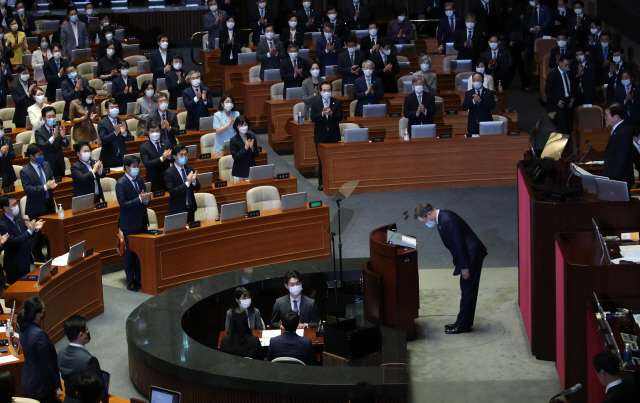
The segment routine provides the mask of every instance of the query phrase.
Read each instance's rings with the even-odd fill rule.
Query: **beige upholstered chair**
[[[195,213],[195,220],[198,221],[213,219],[218,218],[218,210],[215,197],[214,195],[207,193],[196,193],[195,197],[198,207]]]
[[[504,133],[507,134],[508,130],[508,118],[504,116],[498,115],[492,115],[493,122],[494,121],[500,121],[504,122]]]
[[[281,207],[280,195],[276,187],[272,186],[259,186],[249,190],[246,195],[247,207],[248,211],[273,209]]]
[[[65,157],[64,156],[65,170],[65,176],[71,176],[71,164],[69,158]]]
[[[231,181],[231,175],[233,164],[233,159],[231,155],[226,155],[219,159],[218,166],[219,164],[219,175],[223,180],[227,181]]]
[[[284,83],[277,83],[273,85],[272,84],[270,91],[270,99],[273,100],[283,100],[284,98],[283,94],[284,90]]]
[[[137,77],[137,80],[138,88],[141,88],[143,82],[148,80],[151,81],[153,80],[153,74],[151,73],[145,73],[147,74],[142,74]]]
[[[356,129],[360,128],[358,124],[352,123],[340,123],[339,125],[341,137],[341,141],[345,140],[344,139],[344,130],[347,129]]]
[[[249,69],[249,82],[261,82],[261,80],[259,77],[261,66],[257,65],[258,66],[254,66]]]
[[[95,160],[99,160],[100,159],[101,149],[103,147],[98,147],[91,151],[91,159]]]
[[[450,56],[445,56],[445,58],[443,60],[443,70],[446,72],[450,72],[451,68],[451,61],[453,60],[457,60],[457,55],[454,55]]]
[[[355,100],[350,103],[350,117],[354,117],[355,116],[356,106],[358,101],[356,100]]]
[[[455,77],[455,89],[457,90],[466,91],[467,89],[466,88],[468,87],[464,87],[464,89],[461,89],[461,84],[463,79],[465,79],[469,80],[472,74],[475,74],[472,72],[464,72],[457,74]]]
[[[212,153],[215,142],[216,137],[216,133],[215,132],[213,133],[209,133],[202,136],[201,135],[200,142],[200,153],[203,154]]]
[[[177,119],[179,124],[180,130],[185,130],[186,125],[187,113],[189,112],[181,112],[177,114]]]
[[[100,179],[100,183],[104,194],[105,201],[111,201],[117,199],[115,190],[117,181],[113,178],[106,177]]]
[[[65,105],[65,101],[58,101],[51,104],[51,105],[56,111],[56,120],[61,122],[64,111]]]
[[[309,119],[309,112],[310,111],[306,110],[304,102],[300,102],[300,103],[295,104],[293,108],[293,120],[297,122],[298,116],[299,113],[302,112],[303,119]]]
[[[31,139],[33,134],[32,131],[26,131],[16,135],[16,139],[15,143],[21,143],[27,145],[31,143]],[[24,148],[26,152],[26,147],[24,147]]]
[[[135,137],[137,137],[137,131],[138,123],[139,123],[138,119],[133,118],[131,119],[127,119],[126,122],[128,128],[130,133]]]
[[[15,126],[12,122],[15,112],[15,108],[11,108],[7,107],[7,108],[0,109],[0,118],[4,123],[4,128],[15,128]]]
[[[23,167],[21,166],[16,165],[12,165],[15,174],[17,179],[16,180],[14,183],[15,186],[21,186],[22,184],[20,177],[20,172]]]
[[[338,96],[342,95],[342,79],[337,79],[331,82],[332,93],[332,96]]]
[[[147,209],[148,223],[149,221],[148,228],[150,230],[157,229],[159,228],[158,223],[157,217],[155,211],[151,209]]]
[[[77,71],[78,75],[83,76],[93,76],[92,67],[93,66],[99,64],[96,62],[87,62],[77,65]]]

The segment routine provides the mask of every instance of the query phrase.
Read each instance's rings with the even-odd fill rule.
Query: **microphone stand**
[[[340,199],[336,199],[336,201],[338,209],[338,240],[339,256],[340,278],[340,287],[342,287],[343,281],[343,268],[342,253],[341,230],[341,201]],[[336,296],[337,294],[337,287],[336,289]]]
[[[588,153],[593,147],[593,145],[590,145],[588,148],[588,149],[583,156],[576,166],[576,167],[580,165]],[[569,182],[571,178],[575,172],[571,172],[571,173],[568,178],[567,182],[567,186],[569,186]],[[576,170],[571,170],[574,171]]]
[[[337,280],[336,262],[335,249],[335,234],[336,233],[332,232],[330,233],[332,245],[333,266],[334,278],[334,286],[335,302],[336,310],[338,305]],[[336,314],[336,319],[339,323],[339,315]]]
[[[589,143],[589,140],[586,140],[580,147],[573,152],[570,156],[565,159],[567,161],[572,157],[580,150],[586,145]]]

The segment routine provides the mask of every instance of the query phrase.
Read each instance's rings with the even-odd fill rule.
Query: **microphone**
[[[572,157],[583,147],[589,143],[589,140],[586,140],[583,144],[570,155],[566,160],[570,159]]]
[[[576,166],[579,166],[582,162],[588,153],[593,147],[593,145],[589,145],[588,149],[587,150],[581,159]],[[569,181],[575,172],[575,169],[574,172],[571,173],[567,181],[567,186],[569,186]]]
[[[579,383],[574,386],[554,396],[550,399],[550,403],[551,403],[558,397],[564,396],[570,394],[577,392],[583,386]]]
[[[398,217],[393,223],[388,226],[387,231],[387,232],[391,229],[392,225],[396,224],[398,220],[399,220],[404,217],[405,217],[405,221],[408,217],[408,210],[402,213],[400,217]],[[397,226],[396,227],[397,229]]]
[[[399,230],[409,217],[407,213],[405,216],[404,214],[404,218],[400,224],[396,228],[396,230],[393,235],[389,238],[389,241],[390,243],[393,238],[393,237],[397,235]]]

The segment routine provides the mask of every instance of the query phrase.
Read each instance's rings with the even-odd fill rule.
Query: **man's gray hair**
[[[372,67],[370,68],[375,69],[375,65],[372,61],[368,60],[365,60],[362,65],[363,70],[366,67]]]
[[[450,6],[454,8],[455,10],[455,4],[452,2],[446,2],[443,7],[443,9],[447,7],[448,6]]]
[[[436,210],[431,204],[425,203],[421,203],[415,208],[414,213],[414,219],[417,219],[421,217],[426,218],[428,213],[430,213]]]
[[[423,55],[420,59],[421,60],[418,62],[422,63],[425,59],[428,60],[429,64],[432,65],[432,60],[430,56],[428,55]]]
[[[414,74],[411,79],[412,84],[416,83],[417,81],[422,80],[424,84],[425,81],[424,78],[421,74]]]
[[[475,20],[476,18],[476,17],[473,13],[469,13],[465,15],[465,20],[471,19]]]
[[[200,72],[196,70],[191,70],[186,77],[190,82],[191,78],[191,75],[195,73],[197,73],[200,77]]]

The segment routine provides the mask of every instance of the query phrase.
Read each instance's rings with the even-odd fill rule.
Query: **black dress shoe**
[[[456,326],[453,327],[445,330],[445,333],[448,334],[454,334],[467,333],[472,331],[472,328],[470,327],[460,327],[456,325]]]
[[[136,286],[135,284],[128,284],[127,286],[127,290],[134,291],[134,292],[137,291]]]
[[[456,327],[456,326],[455,322],[454,324],[449,324],[445,325],[445,329],[448,330]]]
[[[321,184],[318,185],[318,190],[321,191],[323,191],[323,185]]]

